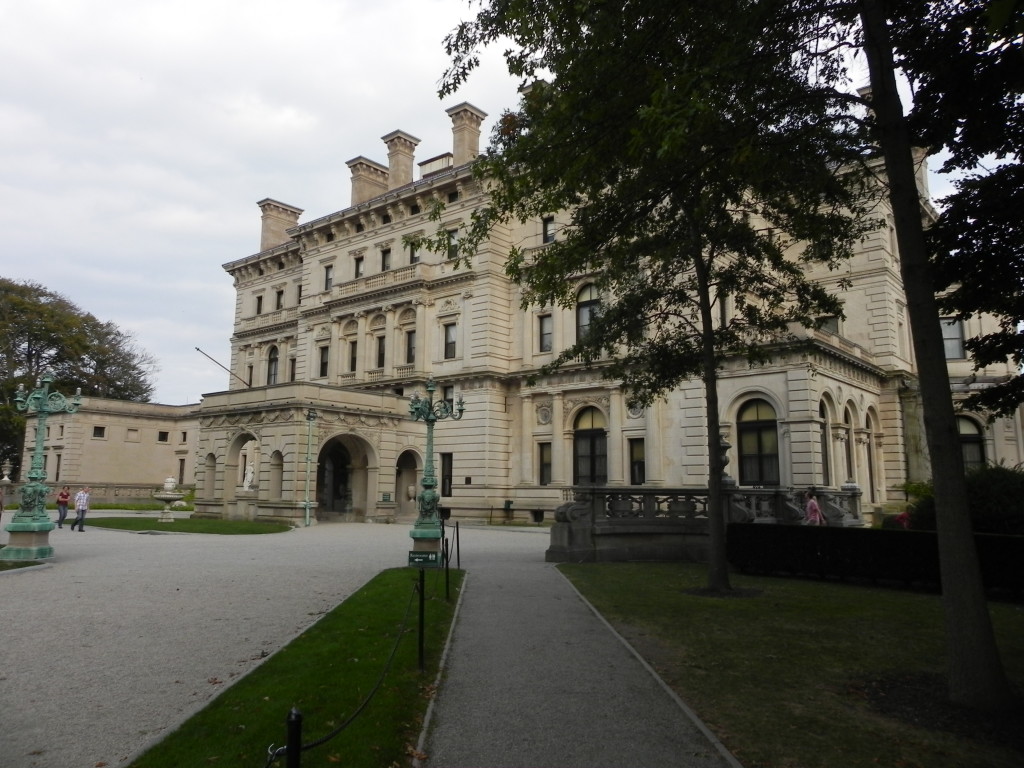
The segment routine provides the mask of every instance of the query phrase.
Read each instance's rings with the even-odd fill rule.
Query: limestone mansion
[[[411,249],[406,236],[431,235],[439,225],[428,218],[434,200],[445,203],[443,226],[455,240],[485,193],[470,172],[486,114],[464,102],[447,110],[453,125],[453,150],[416,164],[413,154],[420,140],[398,129],[384,136],[388,165],[360,156],[350,161],[352,191],[350,207],[300,224],[301,209],[269,198],[262,201],[261,251],[224,264],[237,289],[228,388],[181,412],[192,428],[156,427],[189,443],[179,468],[186,485],[193,467],[198,515],[300,520],[309,513],[311,520],[412,520],[416,513],[415,493],[425,463],[425,425],[409,416],[409,398],[433,378],[438,398],[465,400],[464,418],[438,422],[433,436],[441,502],[457,517],[489,517],[511,500],[515,509],[554,509],[574,484],[659,488],[704,487],[707,471],[704,402],[700,381],[687,382],[647,409],[631,408],[620,386],[595,370],[569,366],[530,385],[527,379],[574,341],[601,298],[585,275],[578,278],[576,307],[521,307],[520,289],[504,275],[504,258],[512,242],[539,252],[559,236],[559,214],[496,231],[467,267],[456,268],[447,254]],[[769,365],[751,368],[743,358],[728,362],[720,381],[721,417],[730,448],[728,469],[741,488],[859,488],[866,514],[905,501],[904,483],[929,477],[915,367],[893,231],[883,226],[864,242],[841,272],[815,275],[844,296],[845,319],[831,318],[821,331],[802,331],[812,344],[779,352]],[[980,414],[958,416],[965,463],[1024,461],[1022,418],[1018,417],[988,423]],[[950,377],[958,394],[1013,374],[1010,364],[973,372],[962,342],[982,330],[983,317],[944,323]],[[104,477],[66,478],[102,486]],[[94,465],[78,456],[65,467]],[[87,434],[77,451],[94,449]],[[923,163],[920,184],[927,200]]]

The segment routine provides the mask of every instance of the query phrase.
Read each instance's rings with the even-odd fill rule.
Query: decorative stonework
[[[552,417],[552,410],[549,404],[538,405],[536,409],[537,423],[542,425],[546,425],[550,424]]]

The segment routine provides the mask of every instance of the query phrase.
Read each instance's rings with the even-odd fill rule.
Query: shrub
[[[1007,467],[1000,465],[988,465],[971,470],[966,477],[969,507],[973,530],[977,532],[1000,534],[1024,534],[1024,470],[1021,466]],[[936,530],[934,496],[925,493],[918,496],[911,512],[911,528],[918,530]]]

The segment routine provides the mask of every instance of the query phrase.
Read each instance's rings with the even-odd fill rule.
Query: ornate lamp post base
[[[0,560],[34,560],[50,558],[54,555],[54,549],[49,543],[49,533],[55,526],[51,521],[45,524],[13,522],[5,528],[10,533],[7,545],[0,552]]]

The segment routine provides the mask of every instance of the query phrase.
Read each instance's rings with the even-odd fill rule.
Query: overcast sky
[[[255,203],[267,196],[303,209],[303,222],[349,207],[349,160],[362,154],[387,166],[387,151],[380,137],[398,128],[418,137],[417,162],[451,150],[451,122],[444,109],[466,100],[488,113],[483,142],[501,111],[514,105],[516,89],[497,56],[455,96],[440,101],[435,91],[448,60],[441,45],[445,34],[473,11],[464,0],[135,0],[0,0],[0,276],[33,281],[66,296],[82,309],[133,333],[139,345],[160,360],[153,401],[172,404],[197,403],[203,393],[227,389],[228,374],[194,350],[198,347],[227,366],[234,305],[232,281],[221,265],[259,251],[260,213]]]
[[[420,138],[417,161],[451,150],[451,122],[443,109],[466,100],[488,113],[483,142],[501,111],[514,105],[516,88],[497,52],[455,97],[439,101],[436,87],[447,62],[442,38],[473,11],[466,0],[161,0],[0,0],[0,276],[41,283],[99,318],[132,332],[140,346],[160,361],[153,401],[171,404],[197,402],[202,394],[227,389],[229,375],[194,349],[198,347],[227,366],[234,305],[233,283],[221,265],[259,251],[260,212],[255,203],[267,196],[303,209],[303,222],[349,207],[350,177],[346,161],[362,154],[387,166],[387,152],[380,137],[398,128]]]

